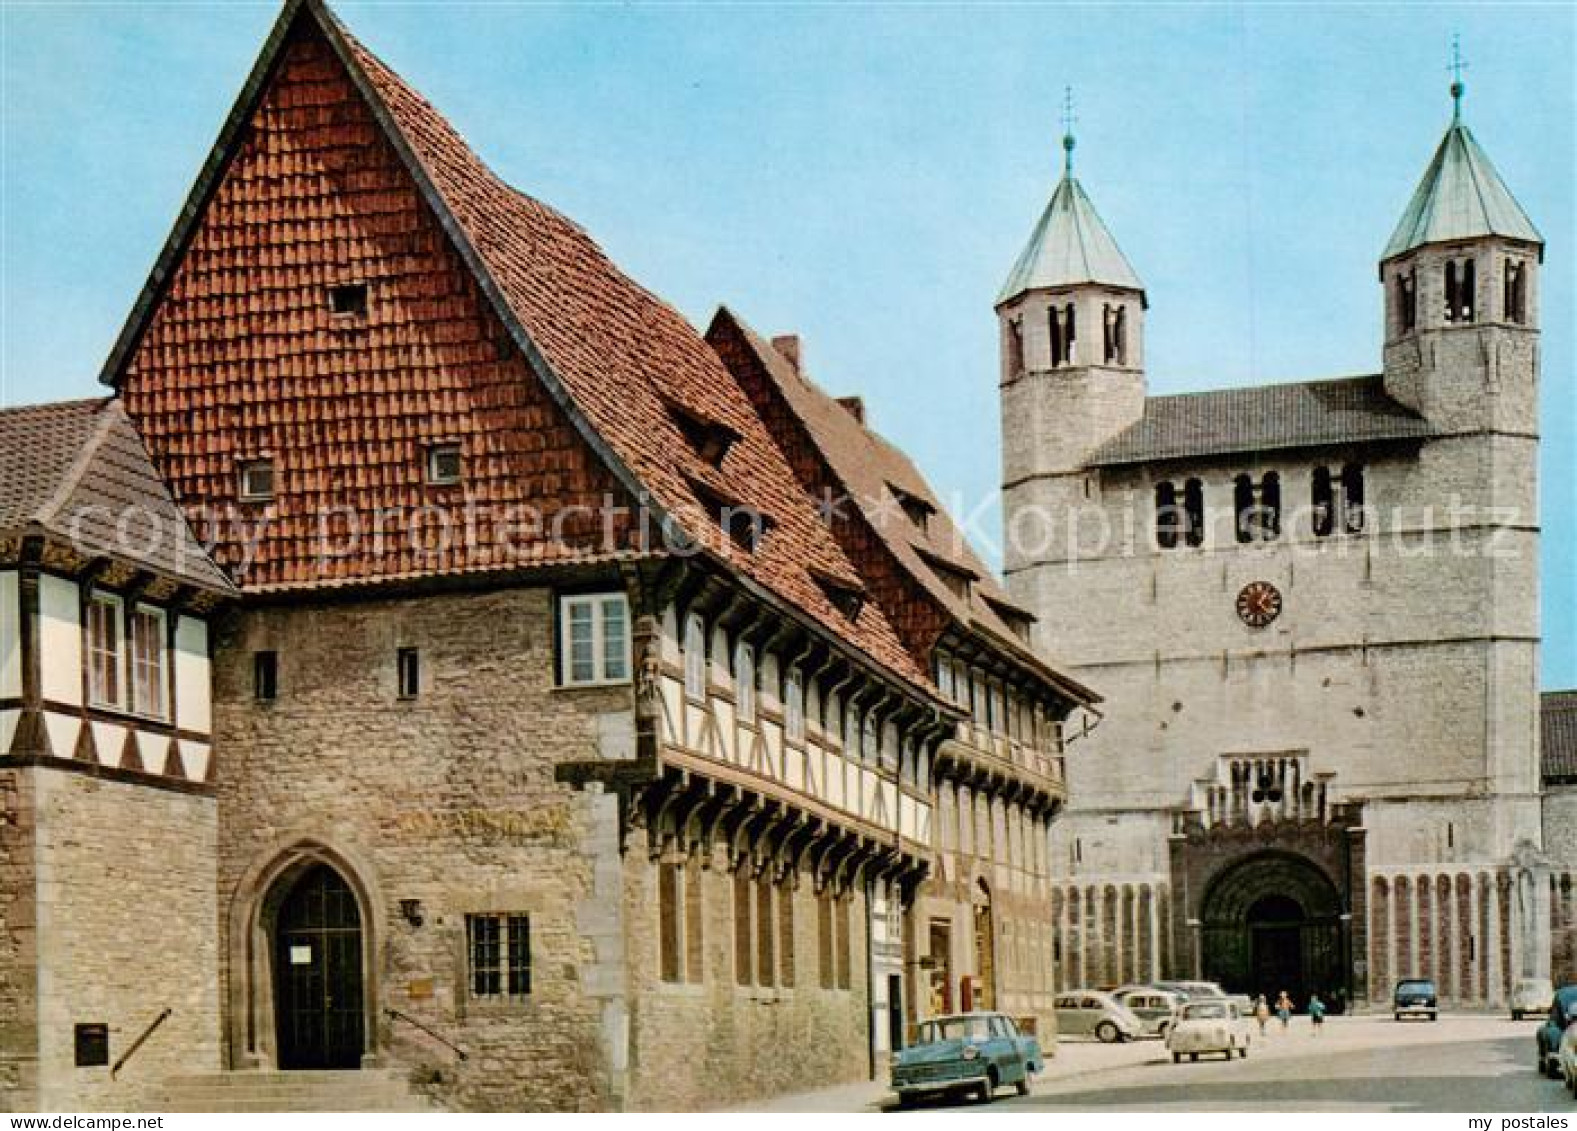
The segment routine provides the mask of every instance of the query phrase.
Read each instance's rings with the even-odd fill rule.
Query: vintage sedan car
[[[1556,991],[1548,1013],[1536,1033],[1536,1062],[1538,1071],[1547,1076],[1560,1077],[1559,1047],[1564,1034],[1577,1019],[1577,985],[1566,985]]]
[[[1554,989],[1550,980],[1545,978],[1523,978],[1518,980],[1513,989],[1510,1000],[1510,1011],[1512,1020],[1519,1021],[1528,1016],[1546,1015],[1554,999]]]
[[[1225,991],[1219,983],[1206,981],[1159,981],[1151,984],[1156,988],[1179,994],[1183,998],[1189,1000],[1197,998],[1218,998],[1226,996]]]
[[[1404,979],[1396,984],[1393,996],[1393,1016],[1398,1022],[1405,1016],[1422,1016],[1433,1022],[1438,1019],[1438,997],[1435,983],[1427,979]]]
[[[1174,1013],[1183,1002],[1183,998],[1174,992],[1148,987],[1130,987],[1116,990],[1112,996],[1138,1018],[1142,1024],[1144,1033],[1164,1038],[1171,1025]]]
[[[1110,993],[1096,990],[1071,990],[1055,996],[1054,1004],[1059,1036],[1093,1036],[1105,1044],[1138,1039],[1144,1035],[1144,1023]]]
[[[1252,1038],[1250,1026],[1235,1002],[1224,998],[1204,998],[1183,1003],[1166,1038],[1166,1044],[1174,1062],[1180,1062],[1185,1055],[1196,1062],[1201,1054],[1219,1052],[1229,1060],[1235,1055],[1246,1059]]]
[[[1566,1028],[1557,1047],[1557,1056],[1558,1074],[1570,1093],[1577,1098],[1577,1022]]]
[[[891,1062],[891,1084],[902,1106],[923,1095],[973,1091],[981,1102],[990,1102],[999,1086],[1013,1085],[1021,1096],[1028,1093],[1031,1076],[1043,1070],[1044,1059],[1036,1038],[1021,1033],[1013,1019],[1000,1013],[978,1012],[927,1019],[919,1024],[917,1040],[894,1055]]]

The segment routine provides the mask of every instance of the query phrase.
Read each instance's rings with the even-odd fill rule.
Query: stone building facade
[[[307,1094],[280,1077],[325,1079],[349,1102],[491,1110],[701,1108],[882,1073],[907,1021],[945,1008],[1000,1006],[1050,1029],[1046,837],[1064,798],[1059,750],[1067,722],[1096,698],[1027,648],[1029,616],[991,581],[912,467],[842,409],[861,451],[883,454],[889,495],[924,511],[931,537],[899,537],[853,496],[839,519],[818,505],[842,458],[813,430],[791,437],[780,352],[755,340],[706,338],[616,268],[577,225],[498,180],[436,111],[356,40],[319,0],[288,0],[102,373],[116,396],[98,405],[134,445],[148,486],[200,578],[159,588],[159,564],[86,568],[57,598],[74,617],[78,593],[123,592],[126,609],[167,598],[179,711],[155,748],[77,725],[75,698],[58,735],[50,694],[0,684],[1,787],[19,808],[3,830],[0,948],[29,961],[77,898],[53,879],[93,850],[121,854],[116,891],[58,942],[61,954],[95,953],[156,887],[171,916],[127,937],[136,992],[105,983],[85,960],[55,1014],[45,976],[0,977],[0,1025],[30,1052],[0,1062],[8,1104],[115,1108],[208,1103],[248,1080],[273,1099]],[[117,1003],[106,1038],[123,1074],[61,1064],[60,1027],[28,1019],[76,1016],[91,990]],[[18,570],[0,570],[0,594],[23,614],[0,657],[33,655],[27,540]],[[40,737],[97,764],[85,789],[36,776]],[[137,797],[141,816],[55,843],[47,833]],[[142,1041],[136,1020],[171,994],[181,1003]],[[179,956],[182,984],[148,966],[159,953]],[[17,449],[31,456],[52,438],[26,434]]]
[[[1538,760],[1538,283],[1543,243],[1458,115],[1452,122],[1379,264],[1386,346],[1381,373],[1357,378],[1147,398],[1141,327],[1148,296],[1070,169],[1065,176],[999,301],[1009,591],[1040,618],[1039,639],[1107,697],[1106,719],[1068,755],[1071,805],[1052,833],[1064,984],[1104,984],[1163,975],[1216,977],[1235,990],[1382,1002],[1400,977],[1433,977],[1451,1004],[1501,1004],[1515,979],[1550,972],[1550,914]]]

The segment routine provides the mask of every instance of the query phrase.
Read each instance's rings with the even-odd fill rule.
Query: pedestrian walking
[[[1286,1030],[1289,1026],[1291,1014],[1293,1010],[1293,1001],[1284,989],[1279,995],[1275,1005],[1275,1012],[1281,1023],[1282,1030]]]
[[[1262,1037],[1266,1034],[1267,1025],[1271,1014],[1271,1010],[1264,994],[1259,994],[1256,998],[1254,1005],[1254,1016],[1258,1023],[1259,1030]]]
[[[1317,1037],[1321,1032],[1326,1011],[1326,1006],[1317,994],[1313,994],[1309,1001],[1308,1010],[1312,1024],[1312,1034]]]

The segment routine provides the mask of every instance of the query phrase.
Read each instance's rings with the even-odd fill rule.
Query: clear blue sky
[[[1577,687],[1577,393],[1573,393],[1576,6],[869,6],[532,6],[523,4],[341,3],[336,8],[356,33],[435,102],[506,179],[574,216],[634,275],[702,325],[721,301],[766,332],[799,331],[813,372],[834,391],[864,393],[876,425],[916,456],[944,494],[990,498],[998,481],[994,295],[1054,185],[1063,86],[1077,91],[1080,176],[1149,290],[1148,367],[1154,393],[1377,371],[1381,301],[1374,262],[1449,118],[1447,45],[1458,30],[1468,59],[1467,120],[1549,243],[1544,282],[1544,685]],[[0,170],[0,404],[91,394],[99,367],[277,10],[275,4],[0,3],[3,166]]]

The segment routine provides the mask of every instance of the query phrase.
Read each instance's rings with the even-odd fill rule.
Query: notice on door
[[[290,950],[290,964],[296,966],[307,966],[312,964],[313,959],[311,945],[291,945]]]

